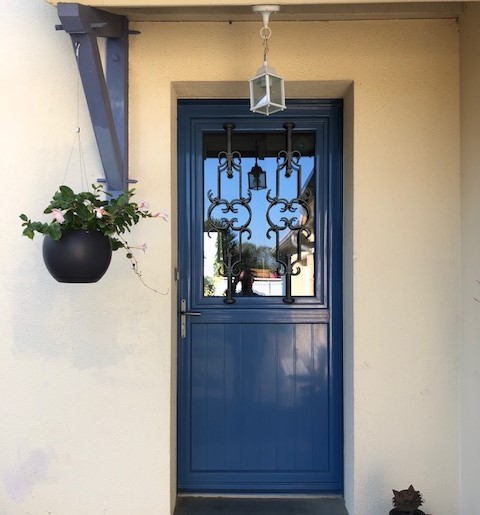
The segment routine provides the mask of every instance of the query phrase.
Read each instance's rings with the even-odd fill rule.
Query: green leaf
[[[21,214],[20,217],[22,220],[27,222],[28,221],[28,217],[24,214]]]
[[[125,246],[122,242],[115,238],[111,238],[112,250],[115,251],[121,248],[124,248]]]
[[[59,189],[64,197],[68,197],[73,198],[75,195],[72,189],[67,186],[63,185],[59,187]]]
[[[47,234],[54,240],[59,240],[61,237],[62,233],[60,224],[57,222],[53,222],[48,228]]]
[[[28,227],[26,227],[23,231],[22,235],[29,237],[27,238],[33,239],[34,237],[34,231]]]
[[[81,218],[85,220],[91,218],[90,214],[94,214],[82,203],[80,205],[79,203],[75,210],[76,214]]]
[[[120,206],[125,206],[127,204],[128,200],[125,194],[121,194],[118,198],[117,200],[117,204]]]

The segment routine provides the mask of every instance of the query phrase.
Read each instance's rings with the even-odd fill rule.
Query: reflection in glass
[[[225,213],[220,205],[212,210],[208,192],[220,189],[222,198],[231,201],[239,197],[238,180],[229,179],[226,174],[218,174],[218,155],[223,149],[225,136],[214,134],[204,135],[204,170],[203,193],[204,205],[203,262],[204,276],[203,289],[205,297],[224,297],[227,289],[227,282],[222,265],[230,254],[234,263],[240,255],[241,244],[241,257],[233,284],[236,297],[249,296],[285,296],[285,278],[279,275],[278,255],[290,254],[292,262],[297,261],[298,238],[300,238],[301,260],[294,265],[300,269],[300,273],[292,278],[292,296],[313,296],[315,292],[315,184],[315,159],[314,138],[312,134],[304,133],[294,134],[293,145],[301,150],[300,162],[303,172],[301,184],[297,184],[297,179],[293,174],[288,178],[283,171],[279,174],[279,181],[276,185],[277,155],[285,147],[284,135],[276,133],[270,134],[249,133],[233,135],[233,147],[241,153],[242,197],[251,197],[249,204],[251,214],[241,207],[235,212]],[[276,195],[277,190],[282,198],[290,199],[298,197],[297,187],[308,199],[308,209],[310,216],[307,222],[308,231],[300,234],[287,226],[278,232],[278,238],[269,236],[268,210],[272,221],[280,227],[287,225],[281,220],[297,218],[297,225],[306,221],[306,208],[299,203],[294,203],[286,216],[281,204],[272,206],[267,197]],[[266,190],[249,190],[248,172],[257,164],[266,172]],[[235,226],[243,226],[251,215],[251,220],[248,226],[252,235],[244,235],[240,243],[239,235],[230,229],[219,231],[215,226],[215,221],[226,217]],[[210,208],[210,220],[208,214]]]

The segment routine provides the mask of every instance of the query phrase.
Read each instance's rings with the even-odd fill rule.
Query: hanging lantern
[[[250,111],[255,112],[267,115],[267,116],[278,111],[283,111],[286,107],[285,102],[284,79],[276,74],[275,70],[268,65],[268,40],[271,35],[271,30],[268,26],[270,14],[279,11],[279,6],[271,5],[252,6],[253,11],[261,14],[263,18],[263,26],[259,33],[263,39],[264,53],[264,60],[263,65],[257,71],[256,76],[249,80],[250,90]]]
[[[275,112],[285,110],[284,80],[276,74],[275,70],[266,64],[257,70],[256,76],[249,81],[250,85],[250,98],[251,102],[250,111],[268,115]]]
[[[248,174],[249,190],[259,190],[266,189],[267,185],[266,184],[266,172],[259,166],[256,157],[255,164]]]

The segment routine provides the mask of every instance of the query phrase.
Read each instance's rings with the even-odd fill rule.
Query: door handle
[[[186,338],[186,317],[189,316],[199,316],[202,314],[201,312],[189,311],[186,310],[186,299],[182,299],[181,301],[180,318],[180,329],[181,337],[182,339]]]
[[[203,313],[199,312],[189,311],[186,311],[186,299],[182,299],[181,302],[181,309],[180,313],[181,315],[190,316],[199,316]]]

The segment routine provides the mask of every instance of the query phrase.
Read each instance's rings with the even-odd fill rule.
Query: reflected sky
[[[276,158],[268,157],[262,160],[258,159],[258,163],[267,175],[267,189],[252,192],[252,198],[250,202],[252,213],[252,220],[249,227],[252,231],[250,242],[259,245],[274,246],[274,240],[267,237],[268,225],[266,214],[268,208],[267,193],[270,188],[273,194],[275,190],[276,164]],[[217,170],[218,162],[217,158],[207,158],[204,164],[204,220],[206,220],[210,201],[208,197],[209,190],[216,196],[218,177]],[[222,198],[230,200],[239,197],[239,178],[236,171],[232,179],[228,179],[226,173],[221,173],[221,188]],[[296,187],[296,178],[293,174],[289,179],[285,179],[285,173],[281,171],[280,195],[285,198],[290,199],[297,196]],[[302,173],[302,189],[307,186],[314,168],[314,157],[301,157]],[[244,224],[248,219],[248,211],[240,206],[238,214],[223,214],[220,206],[211,213],[213,218],[238,218],[238,225]],[[242,158],[242,195],[247,198],[248,182],[248,173],[255,164],[255,158]],[[298,207],[295,212],[288,214],[289,218],[296,216],[302,216]],[[278,212],[273,215],[280,220],[281,216],[285,216]]]

